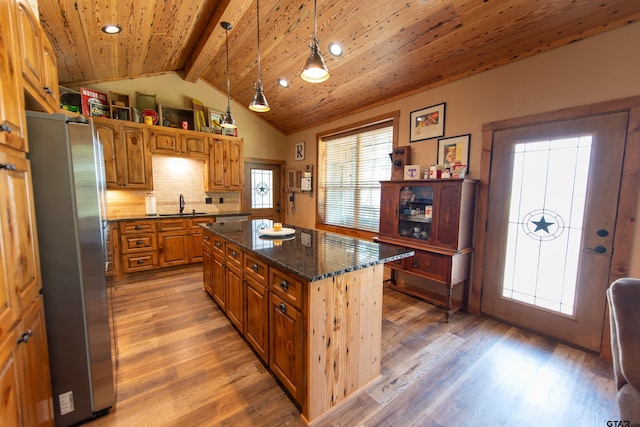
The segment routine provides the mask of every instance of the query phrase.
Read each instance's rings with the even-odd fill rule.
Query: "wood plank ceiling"
[[[318,0],[318,40],[332,78],[321,84],[305,83],[299,75],[309,53],[309,40],[313,33],[313,0],[260,0],[261,78],[271,111],[259,115],[284,133],[289,134],[558,47],[640,20],[640,1],[634,0]],[[226,94],[225,30],[218,23],[226,20],[234,26],[229,32],[230,55],[231,97],[247,107],[253,97],[257,71],[256,0],[39,0],[41,23],[52,42],[57,57],[60,84],[71,86],[177,71],[188,82],[203,79]],[[103,34],[99,29],[107,23],[118,23],[124,31],[116,36]],[[340,57],[330,56],[327,45],[331,42],[341,42],[345,53]],[[285,89],[276,84],[279,78],[289,79],[290,87]]]

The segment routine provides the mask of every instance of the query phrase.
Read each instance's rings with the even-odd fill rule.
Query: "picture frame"
[[[222,134],[222,128],[220,124],[223,118],[223,113],[220,111],[211,108],[207,108],[208,116],[208,121],[209,127],[212,131],[212,133],[217,134]]]
[[[469,154],[471,133],[462,135],[438,139],[437,165],[441,165],[445,168],[449,167],[456,162],[459,162],[465,165],[468,171],[469,165]]]
[[[296,161],[304,160],[305,158],[305,143],[303,140],[302,142],[296,143],[294,149],[294,157]]]
[[[418,110],[412,111],[410,115],[410,142],[414,142],[422,140],[430,139],[444,136],[446,103],[444,102],[439,104],[434,105]]]
[[[192,99],[192,105],[194,113],[194,130],[199,131],[204,131],[204,129],[207,125],[205,114],[204,106],[202,102],[196,99]]]
[[[222,133],[223,135],[237,137],[238,135],[238,129],[236,128],[222,128]]]

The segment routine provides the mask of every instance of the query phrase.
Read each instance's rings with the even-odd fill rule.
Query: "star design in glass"
[[[554,222],[550,222],[546,221],[544,215],[543,215],[539,221],[532,221],[532,223],[536,225],[536,227],[534,231],[535,232],[542,230],[549,234],[549,226],[555,224]]]

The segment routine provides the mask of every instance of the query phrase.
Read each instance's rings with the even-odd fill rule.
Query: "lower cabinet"
[[[287,303],[274,292],[270,293],[270,322],[269,326],[271,342],[269,364],[272,371],[298,403],[302,403],[304,396],[304,388],[302,383],[303,375],[303,327],[304,321],[302,313],[292,305]]]
[[[38,297],[25,311],[22,320],[18,322],[12,333],[7,334],[4,342],[0,343],[0,409],[5,425],[12,426],[53,426],[53,413],[51,401],[51,388],[47,345],[42,298]]]
[[[244,258],[245,295],[246,301],[245,332],[245,338],[265,363],[269,363],[269,293],[267,280],[269,268],[267,264],[253,256],[245,253]]]
[[[185,218],[178,217],[167,219],[153,219],[121,221],[117,229],[119,236],[118,241],[119,245],[118,264],[120,270],[116,273],[120,276],[125,274],[199,262],[203,261],[203,236],[202,229],[198,224],[205,222],[212,222],[213,218],[207,217]]]
[[[244,333],[244,287],[242,271],[242,251],[237,247],[227,243],[226,248],[227,255],[226,259],[227,305],[227,315],[240,332]]]
[[[211,245],[211,237],[208,235],[202,239],[202,255],[203,271],[203,285],[204,289],[209,295],[213,295],[213,255]]]

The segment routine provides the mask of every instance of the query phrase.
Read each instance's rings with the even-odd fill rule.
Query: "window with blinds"
[[[319,221],[323,224],[374,232],[378,232],[380,209],[380,181],[391,179],[391,163],[389,155],[392,151],[394,131],[394,119],[381,122],[349,131],[321,137],[319,141],[318,206]]]

